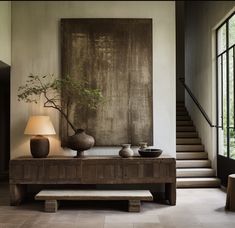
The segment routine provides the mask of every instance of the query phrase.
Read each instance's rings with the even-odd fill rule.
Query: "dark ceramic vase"
[[[46,158],[49,153],[50,147],[48,138],[47,138],[43,136],[38,135],[32,138],[31,137],[30,143],[30,147],[31,153],[34,158]]]
[[[95,142],[94,138],[91,136],[85,133],[86,132],[82,129],[78,129],[74,135],[68,137],[68,147],[73,150],[76,150],[77,152],[77,156],[75,157],[81,157],[84,151],[89,149],[93,147]]]

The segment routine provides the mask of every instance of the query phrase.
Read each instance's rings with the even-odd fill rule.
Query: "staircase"
[[[177,103],[176,112],[176,156],[177,178],[177,188],[183,188],[190,187],[188,188],[199,187],[220,187],[220,180],[215,177],[215,171],[211,167],[211,162],[208,158],[208,154],[204,149],[204,145],[201,144],[201,140],[198,136],[196,129],[183,103]]]

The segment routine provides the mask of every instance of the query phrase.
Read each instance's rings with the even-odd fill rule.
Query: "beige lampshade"
[[[50,120],[49,116],[31,116],[28,121],[27,125],[25,129],[24,134],[29,135],[52,135],[56,134],[56,133],[53,126],[51,121]]]

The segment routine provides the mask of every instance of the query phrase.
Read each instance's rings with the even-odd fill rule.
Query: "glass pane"
[[[235,159],[235,133],[234,129],[230,129],[230,158],[231,158]]]
[[[223,124],[223,128],[219,130],[219,154],[226,156],[227,156],[227,83],[226,64],[227,60],[225,54],[223,54],[222,57],[222,61],[220,62],[221,66],[220,66],[222,78],[222,83],[221,87],[222,91],[222,98],[221,96],[222,102],[221,100],[222,104],[221,106],[222,108],[221,112],[223,113],[223,120],[222,118]]]
[[[230,135],[230,142],[229,146],[230,152],[230,157],[235,151],[235,137],[234,133],[235,133],[233,128],[234,126],[234,84],[233,67],[233,50],[232,48],[229,52],[229,117]]]
[[[218,122],[219,126],[222,126],[222,98],[221,100],[222,96],[222,75],[221,71],[222,67],[221,68],[222,63],[221,60],[221,56],[217,58],[217,67],[218,85]],[[224,150],[223,152],[224,145],[223,140],[224,138],[223,129],[219,128],[218,130],[219,142],[219,153],[220,155],[224,155]]]
[[[230,49],[229,54],[229,119],[230,117],[229,122],[229,126],[232,127],[234,126],[234,78],[233,71],[234,73],[233,68],[233,49]]]
[[[229,20],[229,30],[228,28],[229,32],[229,47],[235,44],[235,13]]]
[[[223,152],[224,150],[224,155],[227,156],[227,70],[226,66],[227,60],[225,53],[223,56],[222,68],[223,80],[223,119],[224,135],[224,145]]]
[[[234,84],[233,67],[233,50],[232,48],[229,52],[229,126],[232,127],[234,126]]]
[[[221,56],[217,58],[217,74],[218,86],[217,84],[218,88],[218,125],[221,126],[222,126],[222,102],[221,98],[222,94],[222,79],[221,75],[222,77],[221,70]]]
[[[223,52],[224,50],[225,52],[226,46],[226,24],[224,24],[218,31],[217,41],[218,49],[218,53],[216,54],[219,54]]]
[[[223,142],[224,134],[224,130],[220,129],[219,128],[218,134],[219,132],[219,154],[223,156],[226,156],[226,154],[224,154],[224,140]]]

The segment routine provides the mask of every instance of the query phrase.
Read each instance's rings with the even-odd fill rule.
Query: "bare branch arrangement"
[[[28,103],[37,103],[42,95],[44,98],[44,107],[51,108],[58,110],[60,113],[66,120],[75,133],[78,128],[70,121],[68,115],[62,108],[61,105],[64,101],[68,108],[75,103],[81,108],[93,110],[97,109],[99,103],[103,102],[103,97],[101,91],[98,89],[91,88],[88,83],[84,80],[80,81],[75,80],[71,77],[68,76],[62,79],[55,78],[53,74],[44,75],[42,76],[30,74],[26,80],[26,84],[18,88],[18,100],[20,101],[22,100]]]

